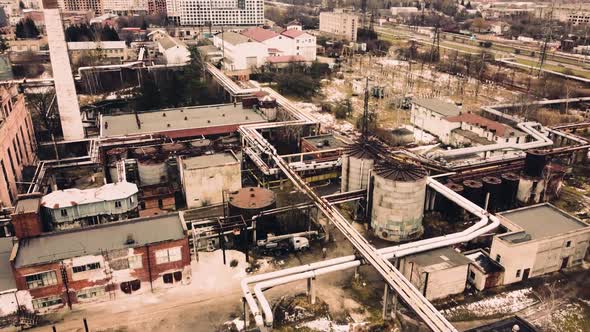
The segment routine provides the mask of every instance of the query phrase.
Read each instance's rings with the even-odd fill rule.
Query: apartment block
[[[319,29],[322,33],[349,41],[355,42],[357,39],[357,33],[359,22],[359,18],[355,15],[349,13],[339,12],[320,12],[320,25]]]
[[[168,16],[181,25],[202,26],[212,25],[213,26],[252,26],[264,24],[264,0],[167,0],[166,4]]]
[[[11,206],[16,200],[18,193],[17,183],[23,181],[23,171],[25,167],[34,165],[36,160],[35,149],[36,151],[34,133],[31,115],[25,105],[24,94],[19,92],[16,85],[7,86],[3,84],[0,88],[0,102],[1,106],[0,113],[0,205]]]

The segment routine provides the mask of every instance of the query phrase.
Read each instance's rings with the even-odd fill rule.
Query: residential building
[[[227,151],[228,152],[192,157],[182,157],[179,163],[180,171],[187,207],[192,208],[200,207],[222,203],[224,192],[232,192],[241,188],[241,162],[233,152]]]
[[[447,297],[451,295],[462,293],[465,288],[467,280],[467,273],[470,262],[464,255],[449,247],[445,247],[404,257],[400,259],[400,272],[430,301]]]
[[[240,32],[243,35],[255,41],[268,46],[269,55],[274,56],[290,56],[297,60],[301,59],[306,62],[311,62],[316,60],[316,37],[292,26],[292,29],[283,30],[279,33],[269,29],[265,29],[258,27],[249,28]]]
[[[581,264],[588,249],[590,238],[590,226],[573,216],[548,203],[544,203],[504,212],[498,214],[502,226],[507,229],[506,233],[494,236],[490,251],[490,257],[503,266],[505,270],[502,284],[509,284]]]
[[[176,21],[181,25],[206,26],[204,25],[221,26],[252,26],[264,24],[264,0],[167,0],[166,4],[168,16],[174,21]]]
[[[166,4],[166,0],[148,0],[148,15],[166,14],[167,12]]]
[[[472,261],[469,266],[468,281],[474,288],[480,291],[502,285],[504,269],[500,264],[495,261],[482,249],[475,249],[475,250],[464,252],[463,255]]]
[[[158,48],[158,52],[163,55],[166,61],[166,64],[184,64],[190,61],[190,51],[185,43],[171,36],[162,30],[156,30],[149,33],[148,37],[156,43]]]
[[[353,14],[341,12],[320,12],[319,27],[320,32],[324,33],[331,36],[354,42],[357,40],[357,32],[359,24],[359,18]]]
[[[103,57],[109,59],[120,61],[124,61],[127,60],[128,52],[125,41],[103,41],[97,42],[86,41],[82,42],[68,42],[67,44],[69,53],[73,63],[78,63],[82,57]]]
[[[103,11],[106,12],[121,15],[146,14],[148,11],[148,0],[102,0],[103,4]]]
[[[215,46],[221,49],[224,55],[222,64],[224,69],[232,71],[243,70],[248,70],[263,65],[269,55],[268,46],[236,32],[223,32],[214,36],[213,42]]]
[[[24,94],[19,92],[16,85],[0,85],[0,101],[1,105],[0,112],[0,205],[7,206],[12,206],[16,199],[19,192],[17,183],[23,181],[23,171],[26,166],[33,166],[36,161],[36,146],[31,115],[25,105]]]
[[[164,215],[106,224],[85,228],[45,234],[32,238],[20,239],[13,247],[10,262],[18,290],[28,292],[32,301],[33,310],[41,313],[61,308],[67,305],[71,307],[79,303],[101,300],[117,299],[133,294],[187,283],[191,283],[190,254],[184,219],[178,212]]]
[[[82,190],[74,188],[54,191],[42,197],[41,204],[52,229],[60,230],[83,226],[87,226],[131,218],[138,216],[138,188],[136,184],[122,181],[123,182],[109,183],[97,188],[91,188]]]
[[[103,0],[57,0],[58,8],[63,11],[85,11],[92,10],[95,14],[99,15],[103,13]]]

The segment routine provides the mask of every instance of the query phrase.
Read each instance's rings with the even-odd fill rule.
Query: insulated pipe
[[[481,218],[476,224],[461,232],[429,239],[404,244],[381,249],[377,251],[386,258],[390,259],[394,257],[399,257],[448,245],[462,242],[466,242],[498,226],[499,220],[494,216],[489,216],[492,224],[485,226],[488,222],[488,213],[475,204],[465,198],[442,184],[430,176],[427,180],[427,184],[435,190],[451,200],[469,212]],[[263,319],[249,288],[249,284],[309,271],[315,269],[347,263],[356,259],[355,255],[351,255],[342,257],[300,266],[266,274],[249,277],[242,280],[241,285],[244,296],[259,327]]]

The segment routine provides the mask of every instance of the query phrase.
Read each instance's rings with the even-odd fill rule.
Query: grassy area
[[[590,79],[590,71],[574,69],[548,64],[544,64],[542,69],[558,72],[564,74],[572,74],[576,76],[585,78]],[[518,62],[517,63],[525,65],[532,66],[537,69],[539,65],[538,61],[527,60],[525,59],[517,58],[512,61]]]

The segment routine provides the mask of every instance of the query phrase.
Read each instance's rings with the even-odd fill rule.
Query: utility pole
[[[366,84],[364,98],[364,106],[362,124],[362,132],[361,130],[363,140],[366,140],[368,136],[368,132],[369,112],[369,89],[368,82],[369,80],[367,76],[366,80]]]

